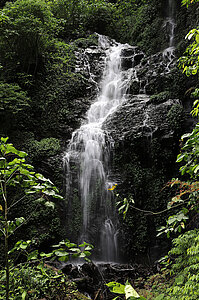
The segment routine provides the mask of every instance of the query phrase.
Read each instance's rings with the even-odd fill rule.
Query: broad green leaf
[[[28,245],[28,243],[26,242],[22,242],[19,246],[19,248],[23,249],[23,250],[27,249]]]
[[[80,253],[82,251],[78,248],[70,248],[70,251]]]
[[[111,292],[121,294],[125,294],[125,287],[124,285],[117,282],[108,282],[110,283],[106,284],[109,288]]]
[[[135,290],[128,282],[127,280],[127,283],[125,285],[125,295],[126,299],[129,299],[130,297],[139,298],[141,297],[139,295]]]
[[[179,154],[177,157],[177,158],[176,162],[180,162],[184,159],[185,155],[186,154]]]
[[[56,251],[54,252],[56,256],[67,256],[70,254],[68,252],[62,251]]]
[[[197,165],[194,170],[195,175],[199,170],[199,165]]]
[[[25,219],[24,217],[19,217],[21,218],[16,218],[15,221],[17,226],[22,225],[20,224],[24,223]]]
[[[90,246],[88,246],[84,249],[87,251],[92,250],[92,247]]]
[[[48,258],[53,256],[53,255],[52,251],[51,253],[47,253],[47,254],[43,252],[41,252],[40,255],[42,258],[46,258],[44,257]]]
[[[183,275],[179,275],[179,276],[175,278],[175,283],[178,285],[182,285],[184,281],[184,276]]]
[[[25,300],[26,299],[27,291],[24,291],[22,294],[22,300]]]
[[[185,38],[187,39],[188,38],[190,40],[192,38],[196,31],[196,29],[193,29],[190,31],[189,32],[186,36]]]
[[[30,252],[27,258],[28,262],[30,260],[34,260],[38,258],[38,250],[34,250],[36,251],[32,251],[31,254]]]
[[[197,43],[199,43],[199,34],[197,34],[195,38]]]
[[[1,141],[4,143],[6,143],[9,138],[7,136],[6,138],[2,137],[1,136]]]
[[[67,241],[64,243],[66,247],[67,246],[69,248],[77,247],[77,244],[73,243],[71,243],[68,241]]]
[[[89,251],[83,251],[83,252],[86,256],[90,256],[91,254],[91,252]]]
[[[82,253],[78,256],[81,258],[85,258],[86,256],[86,254],[84,253]]]
[[[181,138],[182,140],[191,136],[192,133],[186,133],[188,134],[184,134]]]
[[[66,262],[70,259],[69,258],[68,256],[62,256],[64,257],[60,257],[57,259],[61,262]]]
[[[17,151],[17,155],[20,157],[24,157],[23,158],[27,156],[27,153],[22,151]]]

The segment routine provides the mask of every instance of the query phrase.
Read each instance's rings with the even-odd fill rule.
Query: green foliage
[[[157,94],[150,96],[150,102],[154,104],[158,104],[166,101],[170,98],[170,92],[168,91],[164,91],[162,92],[161,92]]]
[[[118,212],[121,214],[123,214],[123,219],[127,218],[126,217],[126,215],[129,209],[130,204],[133,204],[134,206],[135,203],[132,197],[130,197],[130,199],[125,198],[122,200],[117,201],[116,205],[118,206]],[[120,194],[116,194],[117,198],[119,195]]]
[[[154,299],[158,300],[159,299],[164,299],[168,300],[171,299],[178,300],[179,298],[185,300],[194,300],[198,299],[199,295],[199,276],[198,278],[199,270],[199,239],[198,230],[192,230],[183,234],[176,238],[172,240],[173,246],[163,261],[166,266],[170,268],[170,273],[172,276],[172,281],[170,281],[170,285],[164,292],[164,289],[160,291],[162,293]]]
[[[4,236],[4,241],[5,247],[4,251],[5,255],[5,269],[6,275],[5,282],[6,280],[5,289],[5,294],[6,300],[9,300],[10,286],[10,273],[9,244],[8,242],[10,237],[18,228],[22,226],[24,222],[24,218],[16,218],[10,221],[9,217],[13,207],[16,205],[29,194],[33,195],[37,194],[39,198],[36,200],[46,204],[49,207],[54,208],[54,204],[50,198],[52,197],[60,199],[64,198],[60,196],[57,189],[49,179],[47,179],[42,175],[33,171],[33,166],[26,163],[25,158],[27,155],[25,152],[17,150],[12,144],[7,143],[8,138],[3,138],[2,136],[0,143],[0,214],[0,236]],[[10,197],[9,190],[17,190],[20,186],[25,194],[16,200]],[[28,245],[28,243],[21,243],[19,249],[25,249]]]
[[[30,100],[27,95],[27,93],[22,90],[19,86],[18,84],[10,84],[2,82],[0,82],[0,113],[7,113],[16,114],[20,111],[29,106],[29,102]]]
[[[178,133],[182,132],[182,128],[184,123],[184,111],[183,106],[179,104],[176,104],[172,106],[167,115],[168,120],[172,130],[174,130],[176,134],[180,134]]]
[[[199,124],[196,124],[196,125],[192,132],[187,134],[182,135],[182,140],[187,139],[182,148],[182,153],[179,154],[177,158],[177,162],[183,162],[185,163],[180,169],[181,174],[184,175],[186,172],[193,179],[197,178],[199,174],[199,166],[198,162],[199,152]]]
[[[198,176],[199,175],[198,154],[199,149],[198,142],[198,130],[199,126],[197,123],[192,132],[187,134],[184,134],[181,139],[181,152],[177,158],[177,162],[181,163],[180,172],[182,176],[186,176],[187,181],[181,181],[177,179],[173,179],[169,184],[172,186],[178,184],[180,189],[178,193],[168,204],[168,210],[174,206],[178,208],[175,215],[170,215],[167,221],[167,226],[163,226],[159,231],[164,232],[169,236],[171,231],[178,232],[185,228],[185,221],[190,217],[194,217],[198,211],[199,200],[198,193],[199,189]],[[172,240],[173,247],[168,254],[163,260],[163,264],[170,269],[170,273],[173,277],[172,282],[170,279],[170,287],[167,287],[164,292],[157,296],[155,299],[167,299],[165,300],[174,299],[193,300],[199,298],[199,278],[198,274],[199,268],[199,247],[198,228],[184,233]],[[195,75],[198,73],[199,40],[199,31],[196,29],[192,29],[186,37],[188,40],[192,40],[192,43],[188,46],[184,56],[179,59],[179,64],[186,76]],[[198,117],[198,100],[196,100],[193,107],[192,114]],[[189,6],[189,4],[199,1],[189,0],[183,0],[181,4]],[[198,96],[198,89],[193,94],[194,98]]]
[[[13,3],[9,3],[1,10],[0,35],[0,62],[3,68],[4,76],[11,78],[15,77],[17,72],[23,72],[35,75],[41,65],[49,54],[48,52],[52,52],[55,47],[54,42],[54,38],[57,34],[58,28],[57,20],[53,17],[48,4],[44,0],[40,1],[26,0],[18,0]]]
[[[73,43],[74,48],[79,47],[84,49],[88,47],[97,46],[98,44],[98,35],[94,34],[89,35],[87,38],[80,38],[76,39]]]
[[[187,75],[185,76],[195,75],[197,74],[199,66],[197,56],[198,58],[199,52],[199,30],[195,29],[193,29],[187,34],[186,39],[191,40],[192,40],[192,42],[187,48],[184,56],[180,57],[179,61],[179,65],[183,70],[183,72]]]
[[[88,256],[90,256],[93,246],[85,242],[78,246],[68,240],[62,240],[59,244],[51,246],[56,250],[48,253],[40,252],[34,248],[34,241],[29,240],[27,241],[19,240],[9,252],[11,261],[10,262],[10,299],[23,299],[23,295],[27,296],[31,299],[38,299],[38,297],[48,297],[48,299],[53,299],[54,295],[62,297],[69,293],[68,288],[70,284],[67,280],[66,276],[59,270],[45,263],[46,259],[50,265],[55,259],[61,262],[66,262],[71,258],[82,258],[89,261]],[[5,272],[3,269],[0,273],[0,285],[2,288],[0,294],[0,299],[4,299],[5,295]],[[15,260],[22,256],[26,256],[27,262],[22,264],[14,265]]]
[[[174,204],[180,207],[180,210],[174,215],[168,218],[166,227],[163,226],[159,231],[162,232],[166,232],[168,236],[172,230],[181,232],[182,228],[186,227],[185,226],[184,221],[188,220],[188,215],[190,211],[198,209],[198,181],[197,181],[199,173],[198,157],[199,149],[199,126],[197,123],[195,127],[191,133],[184,134],[181,138],[181,152],[178,154],[176,162],[181,163],[180,172],[182,176],[188,175],[189,180],[185,182],[177,179],[173,179],[169,184],[172,186],[177,183],[180,187],[180,191],[168,204],[168,209],[170,209]],[[198,71],[198,56],[199,34],[198,30],[194,29],[187,34],[186,38],[190,39],[195,38],[192,44],[188,46],[184,56],[179,59],[179,64],[187,76],[196,75]],[[175,127],[180,121],[181,117],[176,120],[176,108],[178,114],[178,107],[173,106],[168,115],[168,119],[170,119],[170,123],[174,122]],[[194,107],[191,113],[196,116],[198,115],[198,99],[194,103]],[[195,1],[182,1],[183,5],[192,3]],[[194,97],[198,97],[198,90],[196,89],[192,96]]]
[[[193,4],[199,2],[198,0],[182,0],[182,5],[186,5],[188,8],[190,4]]]
[[[139,295],[131,285],[128,281],[125,284],[125,285],[115,282],[110,282],[107,284],[105,284],[109,287],[110,291],[116,294],[120,294],[125,295],[125,299],[134,300],[138,299],[143,300],[147,300],[144,297],[140,296]],[[120,298],[122,297],[118,296],[114,298],[114,300],[117,299],[122,299]]]
[[[25,241],[21,240],[17,241],[13,248],[9,251],[9,255],[11,254],[12,261],[14,264],[15,259],[19,258],[22,255],[26,257],[27,263],[32,261],[39,262],[43,261],[48,260],[48,262],[58,261],[61,262],[66,262],[70,260],[68,259],[78,258],[82,258],[87,261],[90,262],[89,258],[87,258],[91,255],[91,251],[94,247],[90,244],[85,242],[79,245],[72,243],[67,239],[63,240],[56,245],[51,245],[55,249],[50,252],[46,253],[38,251],[40,250],[35,249],[35,240],[33,239],[34,240],[29,240]]]
[[[87,30],[91,30],[91,32],[97,32],[101,34],[111,35],[111,31],[114,30],[114,22],[113,18],[115,13],[116,13],[116,8],[113,4],[103,0],[99,1],[92,0],[88,6],[88,9],[85,21],[85,26]]]
[[[60,32],[62,37],[63,36],[68,39],[76,37],[78,37],[85,34],[84,31],[84,21],[85,15],[87,11],[87,1],[73,0],[57,0],[55,1],[51,1],[50,3],[52,12],[57,19],[59,19],[59,25],[60,23],[63,27],[62,31]]]
[[[117,12],[115,15],[114,33],[121,42],[127,42],[131,44],[140,46],[147,54],[157,52],[157,44],[159,49],[163,48],[164,41],[162,38],[162,32],[160,33],[159,29],[162,25],[162,21],[161,17],[158,17],[161,7],[161,3],[156,1],[152,3],[148,1],[118,1],[117,8]]]
[[[26,164],[25,159],[27,155],[26,153],[18,150],[14,148],[12,144],[7,143],[8,138],[1,138],[0,147],[0,153],[1,157],[0,164],[1,189],[1,195],[3,196],[5,192],[4,185],[9,186],[15,187],[19,185],[24,189],[25,194],[33,194],[38,193],[45,201],[44,196],[52,196],[56,198],[63,199],[59,194],[58,196],[58,191],[56,187],[52,183],[49,179],[47,179],[42,175],[33,171],[33,166]]]
[[[23,217],[17,217],[12,220],[9,219],[10,211],[22,201],[26,195],[38,195],[38,197],[32,199],[37,203],[44,203],[49,208],[53,209],[55,204],[51,201],[51,197],[62,199],[58,192],[57,188],[53,185],[51,181],[40,174],[33,171],[33,167],[25,162],[26,153],[18,150],[11,144],[7,143],[8,138],[1,138],[0,147],[0,181],[1,185],[0,192],[1,197],[0,204],[0,230],[1,236],[4,236],[5,244],[5,270],[0,271],[0,284],[1,286],[0,299],[24,299],[28,296],[31,299],[37,299],[41,296],[46,296],[53,291],[59,294],[65,291],[66,287],[64,276],[57,270],[56,275],[49,274],[49,269],[38,263],[47,259],[51,261],[57,260],[61,262],[66,262],[71,258],[79,257],[89,261],[87,257],[91,255],[91,251],[93,246],[85,242],[79,245],[72,243],[68,240],[62,241],[58,244],[53,246],[54,250],[48,253],[40,252],[35,248],[35,240],[31,240],[25,241],[21,240],[17,242],[13,248],[9,250],[9,246],[8,242],[11,236],[15,235],[15,231],[23,225],[26,221]],[[19,187],[23,189],[24,195],[19,199],[10,199],[8,190]],[[26,257],[27,263],[14,266],[15,262],[22,257]],[[52,142],[59,146],[53,139],[48,139],[43,141],[42,148],[45,144],[49,145]],[[30,263],[34,260],[34,264],[30,271]],[[29,274],[32,276],[27,276]]]
[[[10,294],[10,300],[15,299],[25,300],[26,299],[55,299],[56,296],[58,300],[59,299],[88,299],[85,296],[80,294],[77,289],[75,284],[68,279],[61,271],[47,264],[39,263],[33,263],[31,264],[23,264],[16,266],[11,269]],[[5,271],[1,269],[0,274],[0,286],[3,286],[5,282]],[[0,294],[0,299],[5,299],[5,293],[3,289],[1,289]]]
[[[48,157],[56,155],[60,150],[60,143],[58,139],[52,138],[45,138],[40,141],[34,140],[30,140],[27,145],[29,149],[29,151],[33,160],[40,160],[44,158],[48,158]]]

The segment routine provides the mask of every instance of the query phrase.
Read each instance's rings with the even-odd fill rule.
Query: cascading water
[[[85,240],[94,244],[98,250],[95,259],[103,261],[119,261],[117,250],[118,246],[118,237],[117,220],[113,198],[113,193],[108,189],[115,183],[109,181],[109,170],[110,152],[113,142],[110,136],[102,129],[102,125],[109,115],[113,113],[116,109],[123,101],[129,85],[130,76],[130,72],[126,71],[124,75],[121,69],[121,54],[122,50],[129,47],[128,45],[122,45],[115,42],[111,46],[108,38],[99,35],[99,48],[106,50],[106,61],[105,68],[100,87],[100,91],[98,96],[88,111],[86,116],[86,120],[82,126],[74,132],[64,157],[68,185],[66,188],[67,194],[72,196],[75,184],[78,191],[78,197],[81,202],[81,228],[79,234],[79,242]]]
[[[173,0],[168,0],[167,3],[166,15],[166,19],[164,23],[164,27],[168,33],[169,37],[169,47],[164,50],[163,53],[163,58],[167,63],[167,72],[170,72],[170,68],[172,64],[175,57],[174,53],[175,49],[174,44],[174,33],[176,25],[175,22],[175,1]]]

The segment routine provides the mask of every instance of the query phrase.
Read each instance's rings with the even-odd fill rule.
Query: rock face
[[[180,104],[178,99],[170,99],[162,103],[156,105],[156,104],[151,103],[149,96],[142,94],[139,95],[129,96],[129,99],[125,101],[125,103],[118,108],[118,110],[107,119],[104,124],[104,128],[109,132],[115,141],[123,141],[131,139],[132,140],[139,138],[152,139],[157,137],[166,138],[173,137],[174,133],[169,124],[167,115],[172,106]]]
[[[119,237],[117,243],[121,261],[128,257],[132,260],[137,259],[147,253],[151,264],[167,249],[163,241],[156,241],[156,229],[161,223],[161,216],[155,217],[151,214],[147,214],[142,210],[159,211],[164,208],[169,196],[169,191],[164,189],[165,184],[176,172],[175,161],[178,150],[178,142],[183,126],[183,110],[180,99],[176,99],[172,82],[175,78],[170,71],[175,63],[173,56],[160,53],[148,57],[137,47],[124,45],[120,55],[121,62],[120,71],[121,79],[119,89],[123,98],[122,104],[112,113],[110,113],[103,123],[102,128],[107,135],[113,139],[114,149],[111,154],[112,160],[109,164],[108,178],[112,182],[117,182],[120,202],[125,197],[134,199],[135,205],[139,212],[130,207],[126,221],[120,220]],[[90,85],[90,99],[95,99],[96,92],[100,94],[100,88],[98,84],[106,63],[106,49],[116,42],[109,42],[102,47],[93,46],[78,52],[77,56],[76,71],[86,77]],[[77,168],[72,160],[70,175],[75,178],[70,205],[70,211],[76,212],[68,225],[69,230],[73,237],[78,235],[77,230],[82,222],[78,183],[75,173]],[[99,229],[94,228],[92,232],[93,236],[99,235]],[[158,248],[156,256],[153,250]],[[128,82],[128,89],[124,88]],[[117,83],[114,79],[114,88]]]
[[[145,277],[151,274],[151,270],[142,266],[137,264],[133,265],[121,264],[103,264],[85,263],[81,265],[66,264],[62,269],[62,272],[68,275],[69,279],[73,281],[77,284],[78,290],[89,295],[93,299],[109,300],[113,299],[113,293],[111,293],[106,285],[107,282],[116,281],[124,285],[128,279],[131,283],[136,278],[140,277]]]
[[[173,126],[172,119],[178,120],[177,124],[182,128],[183,114],[183,110],[178,99],[169,99],[162,103],[153,103],[149,96],[143,95],[129,95],[129,99],[122,104],[114,114],[110,115],[104,124],[104,129],[107,130],[115,142],[111,176],[113,176],[118,183],[119,200],[121,200],[126,196],[129,200],[132,196],[136,207],[142,210],[148,210],[156,212],[162,210],[169,196],[169,190],[165,191],[164,187],[166,183],[175,173],[175,162],[178,146],[178,142],[179,130]],[[128,213],[126,221],[121,221],[122,226],[119,231],[123,232],[120,244],[126,246],[119,248],[123,254],[124,258],[129,257],[134,260],[138,260],[142,252],[148,251],[149,262],[153,263],[166,252],[167,248],[163,241],[156,239],[156,228],[161,225],[161,220],[160,216],[154,217],[149,214],[131,209]],[[154,253],[153,249],[158,248],[158,252]],[[171,117],[175,110],[177,115]]]

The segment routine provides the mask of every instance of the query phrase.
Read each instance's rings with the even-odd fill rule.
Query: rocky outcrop
[[[138,95],[134,96],[129,96],[129,99],[122,105],[118,108],[116,112],[109,117],[104,124],[104,128],[109,132],[115,141],[133,140],[137,138],[143,137],[152,139],[157,137],[162,138],[168,138],[173,136],[174,132],[170,126],[167,115],[169,111],[173,105],[179,105],[179,100],[175,99],[170,99],[162,103],[156,105],[156,104],[151,103],[149,96],[145,95]]]
[[[151,274],[151,270],[142,266],[137,264],[133,265],[121,264],[95,264],[91,262],[89,263],[85,263],[77,265],[70,264],[66,264],[66,265],[62,267],[62,272],[68,275],[69,279],[76,283],[77,286],[80,291],[89,295],[93,299],[110,300],[113,298],[113,294],[111,293],[106,285],[106,283],[114,281],[124,284],[128,279],[131,283],[135,278],[148,276]]]
[[[170,69],[174,64],[174,57],[160,53],[148,57],[137,47],[125,45],[122,49],[121,56],[121,93],[125,99],[119,107],[104,120],[102,129],[106,131],[108,136],[111,136],[114,142],[114,149],[109,174],[110,181],[117,182],[120,199],[133,197],[136,207],[143,210],[152,210],[157,211],[163,208],[168,199],[168,193],[160,193],[166,183],[174,174],[176,169],[175,162],[178,149],[178,142],[183,126],[183,110],[180,100],[176,98],[170,87],[174,76],[170,73]],[[128,218],[124,221],[120,221],[119,253],[125,258],[136,259],[149,251],[148,255],[150,262],[154,262],[157,257],[151,249],[157,249],[156,228],[161,220],[141,213],[139,214],[130,209]],[[103,73],[104,66],[106,62],[106,50],[112,45],[118,45],[113,41],[106,40],[105,44],[101,43],[101,47],[94,46],[77,51],[76,71],[89,79],[91,98],[95,99],[95,95],[100,89],[99,80]],[[78,216],[70,227],[74,229],[73,236],[80,223],[80,207],[77,185],[73,187],[77,192],[73,192],[73,203]],[[158,245],[158,249],[166,249],[166,246]],[[127,91],[124,87],[128,81],[129,87]],[[98,234],[96,230],[93,235]],[[127,93],[125,96],[123,90]]]

